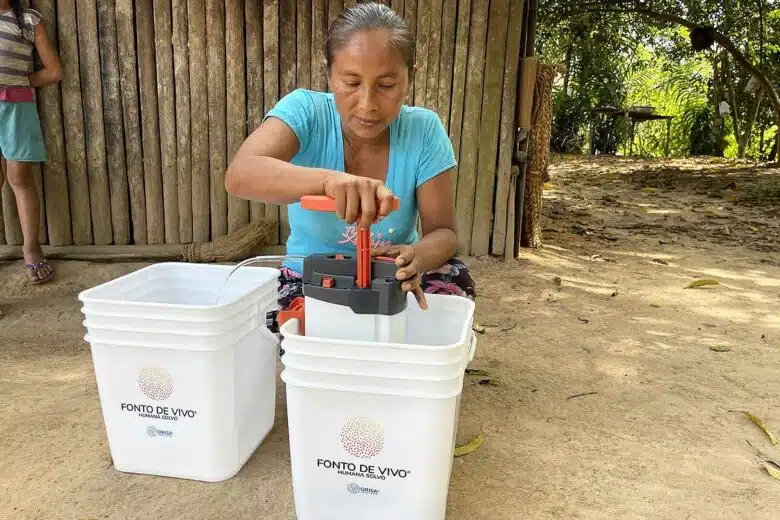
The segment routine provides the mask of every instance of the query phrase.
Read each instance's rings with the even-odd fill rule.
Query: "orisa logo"
[[[166,370],[158,367],[151,366],[147,366],[138,370],[137,380],[139,388],[145,396],[152,400],[161,401],[168,399],[173,392],[174,388],[172,377]]]
[[[381,426],[377,422],[365,417],[361,417],[350,420],[346,423],[342,429],[341,434],[342,445],[347,453],[357,458],[364,459],[369,459],[375,457],[381,453],[384,447],[384,432]]]

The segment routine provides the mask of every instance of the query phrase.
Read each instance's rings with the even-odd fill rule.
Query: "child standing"
[[[38,236],[40,221],[40,203],[32,169],[34,163],[46,162],[47,158],[36,104],[35,89],[59,82],[63,76],[59,59],[41,21],[41,14],[34,10],[21,8],[20,0],[0,0],[0,155],[5,161],[5,178],[12,188],[15,196],[24,239],[24,261],[30,283],[35,284],[49,281],[53,275],[53,270],[43,255]],[[34,50],[39,55],[43,68],[34,72]]]

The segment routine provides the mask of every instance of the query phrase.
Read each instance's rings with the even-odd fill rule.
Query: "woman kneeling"
[[[457,249],[452,182],[456,161],[450,140],[436,112],[404,104],[414,66],[414,42],[403,19],[385,5],[369,3],[346,9],[330,26],[326,46],[326,68],[332,94],[299,89],[282,98],[265,117],[263,123],[247,139],[226,171],[226,189],[235,196],[266,203],[287,205],[291,233],[286,243],[288,255],[303,256],[314,253],[354,253],[357,228],[371,228],[372,254],[395,257],[403,289],[414,293],[421,307],[426,308],[425,293],[443,293],[475,298],[474,284],[465,265],[453,257]],[[283,309],[302,292],[302,261],[289,259],[282,266],[279,304]],[[302,208],[298,201],[306,195],[325,195],[336,199],[337,214],[318,213]],[[393,197],[400,199],[400,209],[391,212]],[[417,233],[418,215],[422,226],[422,238]]]

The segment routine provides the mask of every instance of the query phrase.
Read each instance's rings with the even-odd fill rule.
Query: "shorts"
[[[18,102],[0,101],[0,153],[6,160],[20,162],[45,162],[47,158],[36,102]]]

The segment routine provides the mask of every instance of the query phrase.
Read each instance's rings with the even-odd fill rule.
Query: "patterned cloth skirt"
[[[436,270],[426,272],[422,276],[422,282],[425,294],[445,294],[463,296],[472,299],[476,298],[475,284],[465,264],[456,258],[449,261]],[[279,305],[281,309],[287,308],[295,298],[303,296],[303,286],[302,275],[288,268],[282,267],[279,279],[280,286],[278,295]]]

